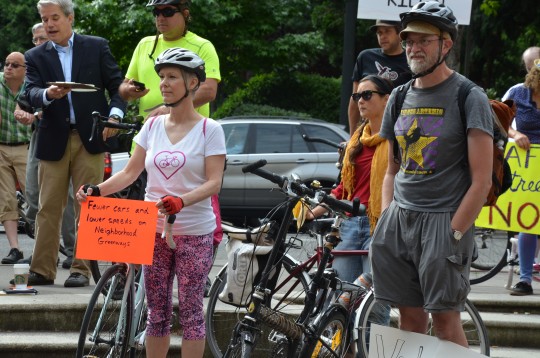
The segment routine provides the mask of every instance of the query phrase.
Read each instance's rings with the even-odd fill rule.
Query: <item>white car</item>
[[[347,141],[350,137],[340,126],[320,120],[283,117],[269,117],[243,116],[241,117],[228,117],[218,121],[224,129],[227,149],[227,163],[220,198],[221,213],[224,220],[257,223],[251,219],[263,218],[274,207],[286,199],[283,194],[273,189],[276,185],[251,173],[245,174],[241,170],[244,166],[265,158],[268,164],[263,168],[280,175],[290,176],[294,172],[307,184],[317,179],[325,188],[331,188],[338,178],[339,171],[336,165],[339,156],[336,148],[328,144],[305,141],[303,136],[322,138],[337,144]]]

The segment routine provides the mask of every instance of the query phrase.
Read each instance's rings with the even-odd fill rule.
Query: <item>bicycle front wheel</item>
[[[245,307],[237,307],[221,302],[217,296],[223,291],[227,278],[227,265],[225,265],[216,277],[210,291],[206,314],[206,337],[209,348],[215,358],[221,358],[226,350],[237,322],[242,320],[247,311]],[[282,260],[283,268],[279,274],[275,290],[269,294],[268,307],[285,314],[290,320],[294,321],[297,314],[301,311],[304,300],[305,294],[309,287],[309,275],[298,266],[298,262],[288,255],[284,255]],[[283,342],[283,335],[262,324],[259,326],[262,338],[253,349],[253,357],[269,356],[277,342]]]
[[[320,319],[315,322],[316,328],[315,335],[303,347],[300,357],[324,358],[329,357],[344,357],[348,347],[348,325],[346,316],[344,310],[341,306],[334,305],[324,312]]]
[[[483,282],[491,278],[501,271],[507,264],[507,254],[511,246],[510,238],[511,236],[510,232],[497,230],[475,227],[475,242],[478,254],[478,258],[471,263],[470,278],[470,283],[475,284]]]
[[[357,335],[357,346],[358,352],[361,352],[361,357],[368,357],[371,324],[376,324],[399,328],[400,317],[399,308],[385,304],[376,301],[372,290],[365,298],[358,312],[354,327]],[[469,348],[484,355],[489,356],[490,347],[487,330],[476,307],[467,299],[465,306],[465,311],[461,313],[461,318],[462,326],[468,342]],[[433,325],[430,317],[427,334],[435,337]]]
[[[114,293],[118,291],[124,292],[126,280],[126,269],[124,265],[114,265],[105,272],[95,288],[90,300],[84,316],[79,335],[78,345],[76,355],[77,358],[88,357],[123,357],[126,353],[128,337],[131,325],[133,304],[133,295],[131,291],[123,298],[118,299]],[[109,287],[108,291],[111,292],[107,295],[102,295],[102,291],[105,287]],[[121,315],[121,306],[125,306],[125,313]]]

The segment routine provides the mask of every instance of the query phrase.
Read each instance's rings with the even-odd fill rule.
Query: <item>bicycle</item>
[[[284,300],[293,301],[301,299],[306,293],[305,281],[301,279],[307,274],[310,280],[309,285],[314,275],[310,272],[317,263],[324,273],[323,278],[329,285],[318,293],[318,308],[311,317],[312,321],[304,325],[304,329],[311,329],[301,352],[310,357],[316,351],[319,357],[326,354],[335,356],[336,350],[345,351],[347,347],[343,342],[348,342],[348,325],[353,313],[366,298],[372,297],[372,293],[359,286],[339,280],[332,271],[324,271],[325,263],[323,259],[323,247],[321,229],[317,227],[310,231],[317,239],[317,247],[306,261],[300,262],[286,254],[283,258],[283,263],[286,270],[286,277],[279,277],[278,282],[302,281],[302,285],[293,293],[289,291],[279,293],[282,285],[278,283],[272,297],[280,296],[275,308]],[[227,346],[224,342],[224,337],[229,335],[231,330],[240,319],[240,315],[247,313],[238,308],[233,315],[215,310],[226,305],[219,302],[218,296],[222,291],[227,279],[227,264],[217,275],[211,291],[207,309],[207,339],[209,347],[214,357],[222,357]],[[468,339],[471,346],[477,345],[482,353],[489,353],[489,344],[485,327],[475,307],[467,299],[466,306],[466,313],[463,318],[463,322]],[[269,352],[275,356],[286,356],[284,350],[288,348],[286,336],[281,332],[271,330],[266,330],[270,337],[269,344],[262,349],[259,345],[256,353]],[[366,354],[367,347],[363,342],[369,342],[369,330],[366,325],[360,326],[357,319],[352,335],[359,352]],[[234,239],[245,240],[245,231],[234,227],[224,226],[224,232]],[[363,250],[349,251],[331,250],[332,256],[367,255],[368,251]],[[337,302],[344,292],[351,296],[351,303],[345,308]],[[334,229],[340,226],[335,224],[335,219],[314,220],[314,224],[321,224],[325,226],[330,222],[334,223]],[[369,317],[374,305],[363,305],[367,311],[363,317]],[[290,321],[294,321],[293,314],[280,312]],[[293,247],[301,240],[293,238],[292,242],[286,245]],[[250,230],[251,236],[261,229]],[[392,315],[394,323],[397,311],[393,311]],[[379,317],[375,322],[387,322]],[[359,311],[355,317],[359,317]]]
[[[399,329],[400,315],[397,307],[380,303],[376,301],[372,289],[363,299],[354,324],[354,339],[357,345],[357,351],[362,352],[362,357],[368,357],[371,324],[382,324]],[[463,328],[468,342],[469,348],[484,355],[489,356],[490,350],[489,339],[487,329],[476,307],[467,299],[465,303],[465,311],[461,313],[461,319]],[[434,328],[430,319],[426,334],[434,336]]]
[[[89,140],[94,142],[102,133],[104,128],[110,128],[117,129],[124,131],[116,136],[117,146],[113,149],[111,153],[131,152],[132,140],[135,135],[142,127],[142,117],[135,117],[134,123],[121,123],[109,122],[107,117],[102,115],[98,112],[92,112],[93,123],[92,128],[92,134]],[[110,197],[137,200],[143,200],[144,198],[146,183],[146,172],[144,171],[135,182],[125,189],[117,193],[110,195]],[[111,262],[90,260],[90,266],[91,272],[95,282],[97,284],[105,271],[115,263]]]
[[[131,358],[144,357],[144,351],[146,332],[146,322],[147,312],[145,300],[146,295],[143,270],[137,265],[129,263],[115,263],[105,271],[96,285],[86,309],[79,334],[76,358],[103,357],[116,357],[121,358],[127,355]],[[167,219],[167,223],[164,235],[172,249],[170,230],[176,216],[171,214]]]
[[[511,248],[511,243],[510,239],[513,237],[513,233],[499,230],[477,227],[476,226],[474,235],[478,254],[478,258],[471,263],[470,280],[470,284],[476,284],[484,282],[493,277],[503,269],[508,263],[508,253]]]
[[[214,357],[238,357],[242,351],[244,356],[260,356],[265,353],[275,356],[298,356],[302,348],[304,339],[316,340],[318,333],[309,329],[309,323],[313,320],[324,310],[326,298],[318,293],[328,289],[326,285],[329,281],[325,272],[326,263],[330,258],[329,250],[325,250],[323,262],[319,263],[316,273],[309,272],[316,262],[312,261],[310,269],[299,266],[299,262],[286,253],[291,247],[303,242],[294,237],[286,243],[287,232],[293,220],[292,211],[297,202],[303,197],[312,198],[315,202],[327,204],[332,210],[341,215],[345,212],[358,213],[358,204],[354,209],[350,204],[334,199],[321,190],[314,190],[307,187],[294,177],[290,180],[261,169],[266,162],[263,160],[243,168],[243,172],[250,172],[275,183],[288,198],[283,204],[286,208],[285,215],[277,230],[270,230],[267,236],[275,242],[269,254],[260,278],[254,289],[245,287],[250,294],[249,304],[241,305],[232,315],[215,310],[219,303],[218,296],[223,290],[227,277],[227,264],[218,274],[212,287],[207,308],[207,341]],[[294,303],[305,299],[303,308],[294,307]],[[268,342],[259,339],[263,334],[269,336]],[[223,344],[223,340],[231,336],[228,345]],[[271,279],[270,273],[275,273]],[[240,320],[239,315],[244,315]]]

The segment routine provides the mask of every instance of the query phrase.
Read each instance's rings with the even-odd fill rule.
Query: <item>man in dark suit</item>
[[[106,149],[102,141],[89,141],[92,128],[91,113],[95,111],[109,115],[111,121],[120,121],[124,114],[126,104],[119,94],[118,89],[124,78],[110,51],[107,41],[102,38],[75,34],[72,29],[74,13],[72,0],[38,0],[38,10],[50,41],[26,52],[25,57],[27,68],[27,94],[32,106],[43,109],[43,115],[40,121],[35,156],[40,159],[39,178],[40,191],[38,212],[36,222],[36,241],[29,279],[29,285],[49,285],[55,282],[62,213],[66,205],[69,183],[71,179],[75,189],[86,183],[97,183],[103,181],[103,153]],[[76,259],[72,263],[70,276],[63,284],[67,287],[81,287],[89,284],[90,270],[88,261]],[[66,84],[48,84],[52,82],[74,82],[94,85],[97,89],[90,92],[80,92]],[[112,130],[106,128],[103,134],[104,139],[114,134]],[[75,202],[76,222],[79,218],[80,206]],[[105,95],[105,90],[109,93],[110,105]]]

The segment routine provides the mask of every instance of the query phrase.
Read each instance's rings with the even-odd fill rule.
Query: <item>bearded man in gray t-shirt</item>
[[[457,100],[459,86],[466,78],[447,67],[446,60],[457,34],[457,21],[449,8],[436,1],[419,2],[408,12],[401,14],[403,30],[400,34],[406,53],[408,63],[413,73],[413,81],[407,93],[396,123],[392,115],[396,91],[390,97],[384,116],[380,135],[390,141],[389,157],[393,157],[393,142],[397,141],[399,148],[399,160],[390,160],[383,184],[382,201],[383,212],[375,230],[371,249],[375,296],[378,301],[398,306],[401,315],[400,329],[425,334],[431,313],[437,337],[464,346],[468,345],[459,317],[470,289],[468,278],[474,245],[473,236],[474,222],[486,199],[491,185],[492,161],[492,131],[491,108],[486,95],[479,87],[474,87],[467,97],[464,107],[466,126],[462,121]]]

